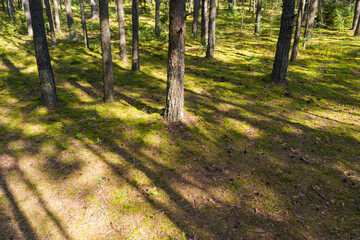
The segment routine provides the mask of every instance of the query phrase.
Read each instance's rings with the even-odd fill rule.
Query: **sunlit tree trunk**
[[[48,19],[50,31],[51,39],[52,43],[52,47],[56,47],[56,41],[55,28],[52,14],[51,9],[50,0],[44,0],[44,2],[46,9],[46,14]]]
[[[140,71],[139,52],[139,0],[133,0],[132,3],[132,50],[132,70],[136,72]]]
[[[101,38],[102,59],[103,65],[103,84],[104,100],[107,104],[114,101],[113,73],[113,67],[111,50],[110,33],[109,12],[108,8],[109,0],[100,0],[99,3],[100,16]]]
[[[48,50],[44,22],[42,6],[41,0],[30,0],[29,5],[30,9],[31,19],[33,30],[33,36],[35,48],[35,53],[37,64],[40,81],[41,97],[41,101],[44,106],[50,107],[56,105],[58,101],[56,94],[56,88]]]
[[[210,0],[210,6],[209,25],[208,44],[207,48],[206,57],[206,58],[210,59],[214,58],[215,46],[215,40],[216,22],[216,0]]]
[[[287,77],[287,72],[289,60],[289,53],[291,45],[292,33],[294,25],[295,11],[295,0],[285,0],[283,3],[280,31],[278,40],[277,45],[275,59],[272,72],[272,78],[274,82],[279,84],[283,84],[287,82],[286,75]]]
[[[169,38],[168,57],[167,80],[167,90],[165,114],[165,119],[170,122],[179,122],[183,121],[185,117],[184,112],[184,83],[185,61],[185,47],[186,25],[186,20],[185,16],[186,12],[185,0],[170,0],[170,8],[169,13],[170,17],[169,22]]]
[[[257,0],[256,16],[255,25],[255,35],[259,35],[260,33],[260,28],[261,16],[262,0]]]
[[[8,9],[8,13],[12,24],[14,24],[14,20],[13,9],[12,0],[7,0]]]
[[[127,61],[126,46],[126,33],[125,28],[124,15],[123,4],[122,0],[117,0],[118,18],[119,36],[119,47],[120,57],[121,61],[125,62]]]
[[[304,43],[304,48],[305,46],[307,41],[311,42],[313,28],[316,15],[316,11],[318,6],[318,0],[311,0],[310,3],[309,7],[306,21],[306,25],[304,35],[305,40]]]
[[[97,19],[99,18],[98,13],[98,0],[90,0],[91,10],[91,18],[93,19]]]
[[[298,53],[298,46],[300,41],[301,27],[302,17],[304,10],[305,4],[305,0],[299,0],[297,17],[296,24],[296,28],[294,37],[294,41],[293,45],[292,52],[290,60],[292,62],[296,62]]]
[[[74,34],[74,21],[72,16],[71,1],[72,0],[65,0],[65,6],[67,17],[67,21],[69,29],[70,35],[71,36],[75,35]]]
[[[198,22],[200,7],[200,0],[194,0],[194,7],[193,18],[192,29],[193,39],[196,39],[197,38],[198,28]]]
[[[360,0],[356,0],[356,2],[354,10],[354,15],[353,22],[351,30],[355,30],[356,27],[359,20],[360,12]]]
[[[85,48],[89,48],[89,42],[88,38],[86,22],[84,8],[83,0],[79,0],[80,7],[81,13],[81,19],[83,32],[84,40],[84,44]]]
[[[155,33],[156,35],[160,35],[160,8],[161,0],[155,0],[155,6],[156,4],[155,9]]]
[[[28,34],[29,36],[33,36],[33,31],[32,27],[30,11],[29,6],[29,0],[23,0],[23,7],[24,11],[27,24],[28,30]]]
[[[54,10],[55,20],[57,32],[58,34],[62,34],[61,27],[60,19],[59,15],[58,4],[58,0],[53,0],[54,6]]]
[[[208,0],[202,0],[202,4],[201,21],[201,38],[202,44],[206,44],[208,37]]]

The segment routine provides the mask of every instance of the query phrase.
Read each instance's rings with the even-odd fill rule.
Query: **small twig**
[[[121,230],[112,223],[114,222],[110,222],[110,224],[112,228],[113,229],[118,232],[121,232]]]
[[[195,12],[189,12],[191,13],[186,13],[185,16],[186,17],[193,14]]]
[[[319,196],[324,200],[326,200],[326,197],[322,194],[313,186],[311,186],[312,188],[318,196]]]

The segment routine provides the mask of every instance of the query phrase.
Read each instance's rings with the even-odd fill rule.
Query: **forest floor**
[[[283,87],[272,84],[270,78],[278,32],[276,25],[265,22],[261,37],[254,37],[250,13],[246,11],[244,33],[240,33],[240,17],[220,8],[217,24],[218,31],[215,60],[205,60],[205,47],[190,37],[191,24],[189,19],[186,49],[185,102],[187,120],[182,124],[165,123],[161,115],[165,105],[167,56],[167,30],[159,37],[153,35],[153,16],[149,13],[141,15],[140,73],[132,73],[130,65],[119,62],[115,13],[112,8],[113,51],[116,101],[110,105],[102,102],[102,63],[98,20],[89,21],[90,49],[86,51],[83,47],[78,11],[74,13],[78,33],[75,39],[68,39],[63,15],[63,35],[58,36],[58,47],[50,50],[60,104],[54,110],[40,107],[39,83],[32,39],[26,36],[26,25],[10,26],[4,12],[0,12],[0,239],[360,239],[360,40],[352,38],[352,31],[335,31],[316,29],[312,41],[305,50],[301,47],[298,62],[290,65],[288,73],[289,84]],[[126,24],[130,30],[131,9],[126,6]],[[129,59],[131,46],[131,30],[127,35]],[[266,14],[263,19],[271,19]]]

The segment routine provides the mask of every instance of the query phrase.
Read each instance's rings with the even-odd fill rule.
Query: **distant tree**
[[[228,0],[228,9],[229,11],[233,11],[234,8],[236,8],[236,0]]]
[[[103,65],[103,84],[104,100],[106,103],[110,103],[114,101],[113,72],[113,67],[111,49],[111,45],[110,36],[111,38],[110,29],[109,16],[109,12],[108,8],[109,0],[100,0],[99,3],[100,18],[101,38],[102,59]]]
[[[55,21],[56,25],[57,32],[58,34],[62,34],[61,27],[60,19],[59,15],[58,4],[58,0],[53,0],[54,8]]]
[[[123,4],[122,0],[117,0],[117,6],[118,12],[117,10],[118,18],[119,36],[119,47],[120,57],[121,61],[125,62],[127,61],[126,46],[126,33],[125,28],[124,15]]]
[[[87,31],[85,15],[84,8],[83,0],[79,0],[81,15],[82,28],[83,30],[84,42],[85,48],[89,48],[89,43]]]
[[[71,0],[65,0],[65,6],[67,17],[67,21],[69,29],[70,35],[71,36],[75,35],[74,34],[74,22],[72,14],[71,4]]]
[[[351,30],[355,30],[356,27],[359,20],[360,12],[360,0],[356,0],[355,8],[354,9],[354,13],[353,22]]]
[[[139,0],[132,0],[132,70],[136,72],[140,71],[139,52]]]
[[[46,14],[48,19],[50,31],[51,39],[52,43],[52,47],[56,47],[56,41],[55,28],[52,14],[51,9],[50,0],[44,0],[44,2],[46,9]]]
[[[254,19],[256,11],[256,0],[249,0],[252,1],[252,19]]]
[[[307,41],[309,41],[311,42],[312,37],[312,33],[315,19],[316,15],[316,11],[318,6],[318,0],[310,0],[309,7],[307,15],[305,30],[304,35],[305,40],[304,43],[304,48],[305,46]]]
[[[186,25],[186,20],[185,16],[186,12],[186,3],[182,0],[170,0],[169,18],[169,41],[168,56],[167,79],[167,85],[166,104],[164,118],[170,122],[179,122],[183,121],[185,117],[184,112],[184,84],[185,62],[185,47]]]
[[[200,0],[194,0],[193,17],[192,29],[193,39],[195,39],[197,38],[198,30],[198,22],[200,7]]]
[[[2,8],[4,12],[5,10],[5,5],[4,0],[1,0]]]
[[[287,77],[287,72],[289,60],[289,53],[291,45],[292,32],[294,27],[295,7],[295,0],[284,0],[282,10],[280,31],[278,40],[277,45],[275,59],[272,72],[272,78],[274,82],[279,84],[283,84],[287,82],[286,75]]]
[[[28,30],[28,34],[29,36],[33,36],[33,31],[31,22],[31,18],[29,6],[29,0],[23,0],[22,2],[24,11],[27,24]]]
[[[299,0],[297,17],[296,24],[296,28],[294,36],[294,40],[291,57],[290,60],[292,62],[296,62],[298,53],[298,47],[300,40],[301,28],[302,18],[305,6],[305,0]]]
[[[160,35],[161,30],[160,29],[160,8],[161,0],[155,0],[155,6],[156,4],[155,9],[155,33],[156,35]]]
[[[8,13],[12,24],[14,24],[14,20],[13,7],[12,0],[7,0],[8,9]]]
[[[98,13],[98,0],[90,0],[91,8],[91,18],[93,19],[97,19],[99,18]]]
[[[260,28],[261,14],[262,4],[262,0],[257,0],[256,14],[255,27],[255,35],[259,35],[260,33]]]
[[[208,4],[208,0],[202,0],[202,4],[201,9],[202,7],[201,14],[201,40],[202,44],[206,44],[206,42],[208,38]]]
[[[57,99],[55,82],[51,64],[47,43],[44,22],[42,6],[41,0],[30,0],[30,9],[31,19],[33,30],[33,36],[35,48],[35,53],[37,64],[40,81],[41,97],[41,101],[43,105],[48,107],[56,105],[58,101]]]
[[[216,22],[216,0],[208,0],[210,1],[210,5],[209,24],[208,43],[206,55],[206,58],[210,59],[214,58],[215,46],[215,40]]]

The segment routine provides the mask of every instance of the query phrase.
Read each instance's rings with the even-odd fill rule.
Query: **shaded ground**
[[[60,103],[56,109],[39,108],[39,86],[31,39],[25,36],[25,25],[15,28],[3,23],[0,39],[0,147],[0,239],[360,239],[360,211],[357,207],[355,194],[360,194],[360,94],[359,40],[352,38],[350,32],[337,32],[317,30],[306,52],[301,52],[298,63],[289,67],[289,84],[283,88],[273,85],[269,79],[276,43],[276,27],[265,24],[261,38],[252,36],[251,16],[246,12],[244,34],[238,32],[240,21],[229,22],[230,15],[224,10],[220,10],[218,25],[220,31],[217,39],[216,60],[204,60],[205,48],[188,36],[186,62],[186,123],[174,125],[166,123],[160,115],[165,104],[167,47],[166,32],[158,39],[153,36],[151,14],[142,15],[141,36],[141,73],[132,73],[129,66],[118,61],[118,50],[115,33],[113,45],[116,103],[104,105],[101,98],[101,59],[98,22],[89,22],[91,50],[84,50],[80,33],[74,41],[60,35],[58,48],[50,50]],[[127,8],[127,25],[131,17]],[[112,31],[116,33],[116,24],[114,20]],[[1,21],[7,20],[1,11]]]

